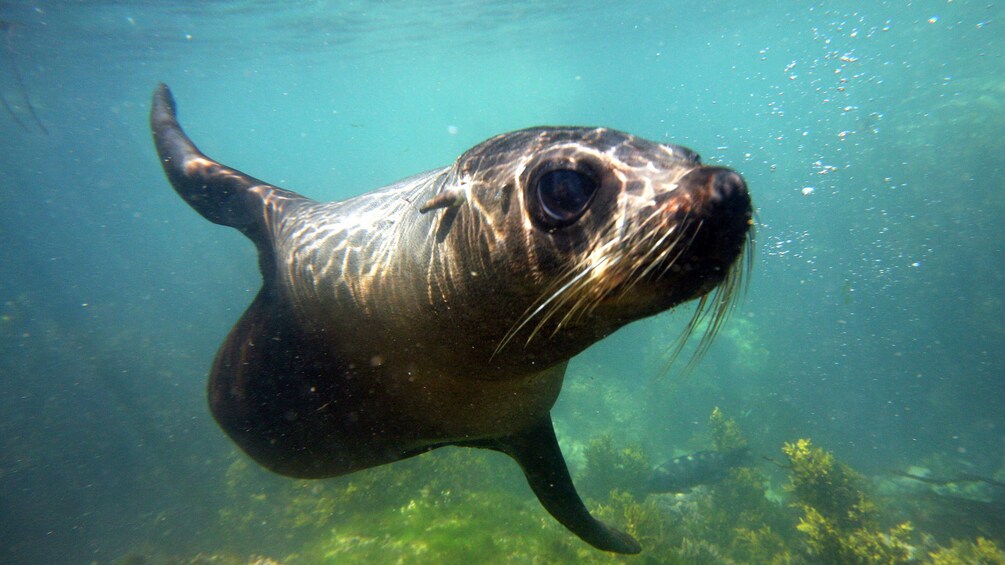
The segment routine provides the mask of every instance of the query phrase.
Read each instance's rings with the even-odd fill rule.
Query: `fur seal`
[[[750,448],[744,447],[723,451],[701,451],[677,457],[664,462],[652,471],[645,490],[652,493],[684,492],[697,486],[716,483],[725,479],[730,470],[751,464]]]
[[[627,323],[698,298],[714,329],[728,310],[744,270],[736,266],[749,243],[752,209],[745,181],[730,169],[702,165],[698,155],[684,147],[654,143],[611,129],[543,126],[496,136],[465,152],[450,166],[430,171],[345,201],[320,203],[249,176],[204,156],[180,128],[171,91],[162,83],[154,93],[150,118],[156,148],[169,181],[186,202],[209,221],[238,229],[257,245],[264,285],[222,345],[212,366],[207,391],[212,412],[222,429],[250,456],[275,473],[321,479],[407,458],[450,444],[505,452],[521,466],[534,493],[552,516],[586,542],[602,550],[632,554],[642,550],[636,539],[593,518],[575,491],[549,417],[570,358]]]

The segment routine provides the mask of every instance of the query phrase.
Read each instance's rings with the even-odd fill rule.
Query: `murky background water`
[[[555,422],[575,477],[586,472],[590,440],[609,435],[615,447],[635,445],[653,462],[710,447],[708,417],[716,405],[743,430],[756,454],[782,461],[781,445],[805,436],[877,483],[892,470],[928,472],[930,477],[976,476],[983,503],[1005,505],[994,479],[1005,480],[1003,219],[1005,215],[1005,7],[994,1],[734,2],[471,2],[3,2],[0,89],[7,107],[0,115],[0,556],[5,563],[77,563],[219,554],[303,562],[399,558],[451,559],[451,542],[476,558],[498,563],[516,547],[537,548],[542,535],[599,560],[537,508],[513,463],[461,450],[335,482],[299,483],[269,475],[247,463],[210,419],[204,397],[205,376],[217,346],[260,285],[253,247],[238,232],[204,222],[173,193],[158,166],[146,124],[150,92],[159,80],[172,85],[186,130],[209,156],[322,201],[348,197],[451,161],[466,148],[497,133],[540,124],[602,125],[685,146],[745,174],[759,211],[755,271],[746,299],[700,365],[689,375],[663,374],[667,352],[689,313],[668,314],[627,327],[573,361]],[[963,504],[953,537],[1004,539],[1005,533]],[[416,500],[352,498],[348,484],[381,490],[390,482],[415,491]],[[769,492],[785,498],[785,471],[757,458]],[[441,546],[433,544],[438,523],[467,523]],[[923,526],[945,545],[950,536],[935,522]],[[527,549],[544,563],[566,554]],[[496,520],[475,519],[473,508],[492,508]],[[784,535],[794,554],[801,551],[795,530]],[[899,520],[925,520],[902,508]]]

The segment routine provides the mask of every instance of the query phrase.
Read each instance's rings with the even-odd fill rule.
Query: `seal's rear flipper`
[[[642,547],[632,536],[611,527],[591,516],[575,489],[555,435],[550,415],[532,427],[518,434],[496,440],[480,446],[497,450],[509,455],[520,464],[532,489],[546,510],[563,525],[589,544],[601,550],[626,554],[638,554]]]
[[[263,232],[271,218],[293,204],[310,200],[293,192],[276,187],[214,161],[201,153],[180,127],[176,115],[176,106],[169,88],[161,83],[154,92],[150,117],[150,122],[156,147],[165,172],[176,191],[186,202],[207,219],[215,223],[237,228],[258,244],[267,231]]]

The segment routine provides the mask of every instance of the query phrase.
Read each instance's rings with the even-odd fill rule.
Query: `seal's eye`
[[[541,207],[550,221],[558,227],[570,224],[579,218],[585,211],[598,187],[598,183],[594,177],[579,171],[567,169],[557,169],[543,174],[537,181],[537,194]]]

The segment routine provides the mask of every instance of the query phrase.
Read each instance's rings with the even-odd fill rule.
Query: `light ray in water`
[[[12,38],[14,29],[18,24],[11,22],[0,20],[0,30],[6,35],[6,57],[17,87],[18,92],[32,118],[40,131],[47,135],[48,131],[40,119],[30,97],[17,64]],[[8,99],[0,93],[0,97],[7,112],[16,123],[25,131],[30,131],[29,127],[18,117]]]

